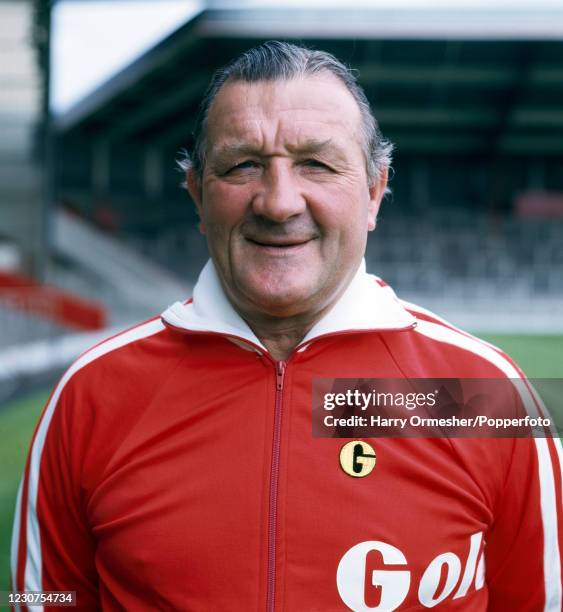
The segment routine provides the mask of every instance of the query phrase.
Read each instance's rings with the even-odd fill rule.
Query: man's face
[[[193,175],[187,176],[190,192],[197,206],[210,252],[224,289],[233,304],[245,318],[254,319],[263,315],[281,317],[316,314],[331,306],[347,286],[357,269],[365,250],[368,230],[373,229],[386,182],[386,173],[372,186],[368,185],[360,128],[360,112],[353,97],[335,76],[325,73],[300,79],[251,83],[235,82],[224,85],[210,108],[208,123],[207,157],[200,186]]]

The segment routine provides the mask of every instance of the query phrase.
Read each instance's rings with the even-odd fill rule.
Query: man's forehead
[[[208,118],[208,135],[216,144],[240,141],[251,142],[255,145],[261,144],[265,136],[283,136],[295,146],[305,146],[328,140],[338,141],[340,136],[356,134],[360,121],[359,109],[353,96],[337,78],[328,73],[281,81],[239,82],[228,83],[220,90],[211,106]],[[320,132],[325,138],[318,138]]]
[[[253,104],[269,106],[284,106],[288,101],[315,106],[320,104],[326,108],[340,108],[344,105],[357,108],[357,103],[354,97],[342,81],[330,72],[324,70],[314,74],[308,74],[291,78],[268,79],[249,82],[241,80],[227,80],[218,92],[212,104],[212,108],[219,104],[223,107],[227,105],[235,108],[239,106],[246,107]]]

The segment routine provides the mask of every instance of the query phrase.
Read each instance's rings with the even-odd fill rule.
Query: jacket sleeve
[[[498,501],[493,524],[489,532],[485,549],[486,579],[489,590],[489,612],[502,612],[513,609],[522,612],[562,612],[562,547],[563,543],[561,445],[558,437],[539,438],[521,438],[513,440],[512,451],[506,480]]]
[[[95,545],[81,501],[80,476],[81,446],[86,440],[87,424],[78,427],[72,415],[82,411],[70,409],[75,400],[64,378],[55,390],[42,415],[34,433],[18,496],[12,539],[11,564],[13,589],[21,591],[76,591],[78,609],[97,609],[98,605],[97,575],[95,568]]]

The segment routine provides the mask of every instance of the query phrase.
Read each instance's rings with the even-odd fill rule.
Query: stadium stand
[[[17,85],[0,97],[0,128],[7,127],[10,139],[0,142],[2,237],[18,245],[17,268],[72,294],[102,303],[108,312],[108,324],[122,327],[163,310],[170,302],[186,297],[206,258],[205,241],[196,229],[197,219],[187,194],[181,190],[175,160],[183,147],[189,147],[198,105],[212,70],[247,48],[271,37],[298,41],[331,51],[356,68],[385,135],[396,145],[392,199],[384,204],[376,232],[369,236],[368,267],[396,288],[401,297],[423,304],[469,330],[556,333],[563,332],[563,219],[553,213],[563,192],[563,116],[560,110],[563,100],[563,9],[551,8],[549,15],[536,6],[515,13],[503,6],[490,15],[477,8],[446,6],[416,9],[375,7],[355,10],[257,8],[256,2],[202,3],[200,12],[68,110],[55,118],[46,112],[52,2],[42,0],[3,3],[0,35],[10,43],[15,62],[4,76]],[[66,334],[60,324],[0,305],[1,347],[27,346],[33,341],[59,342]],[[19,122],[12,123],[19,104]]]
[[[0,47],[2,55],[0,68],[0,240],[17,247],[18,251],[16,258],[4,262],[8,267],[18,263],[27,272],[38,271],[43,244],[42,225],[41,175],[36,162],[35,139],[37,125],[41,120],[41,74],[37,64],[32,40],[33,7],[31,2],[5,1],[0,4]]]
[[[203,10],[52,123],[58,162],[54,167],[58,201],[72,207],[83,218],[192,284],[206,256],[204,242],[196,230],[197,220],[188,198],[177,186],[181,179],[173,164],[181,148],[189,145],[199,102],[212,70],[243,50],[271,37],[300,41],[331,51],[355,67],[386,136],[396,144],[392,200],[384,205],[377,232],[369,238],[369,267],[397,288],[400,294],[427,304],[460,324],[479,330],[500,324],[502,329],[560,331],[563,325],[556,316],[561,298],[561,219],[524,217],[517,197],[534,190],[556,198],[563,190],[560,167],[563,157],[562,81],[563,49],[555,15],[540,20],[537,6],[516,13],[504,7],[493,15],[476,8],[464,8],[462,22],[457,7],[388,10],[377,6],[355,10],[258,8],[250,3],[232,2],[227,6],[203,2]],[[538,209],[538,198],[527,207]],[[492,304],[499,317],[491,317]]]
[[[481,294],[496,297],[534,299],[539,296],[559,298],[563,297],[563,276],[560,271],[563,236],[563,222],[533,221],[509,217],[491,219],[483,214],[461,208],[457,210],[430,210],[424,217],[406,215],[383,218],[379,228],[379,237],[376,233],[370,241],[370,260],[374,268],[407,291],[444,295],[459,292],[465,298]],[[413,278],[408,281],[409,273]]]
[[[12,308],[3,304],[0,308],[0,328],[3,330],[0,338],[0,349],[40,339],[51,339],[59,337],[63,334],[66,328],[39,315],[34,315],[29,313],[25,313],[18,309]]]
[[[188,295],[191,291],[189,283],[169,272],[170,267],[161,266],[135,249],[129,247],[114,236],[108,235],[71,214],[61,210],[55,214],[53,225],[53,247],[61,263],[61,256],[67,261],[66,267],[59,265],[52,268],[50,277],[54,284],[102,301],[109,310],[111,324],[127,324],[151,316]]]

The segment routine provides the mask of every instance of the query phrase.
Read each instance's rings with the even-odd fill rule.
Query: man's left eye
[[[320,169],[331,171],[332,169],[324,163],[318,160],[314,159],[307,159],[302,162],[302,165],[306,166],[311,168]]]

